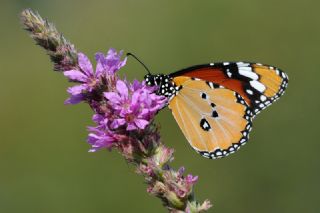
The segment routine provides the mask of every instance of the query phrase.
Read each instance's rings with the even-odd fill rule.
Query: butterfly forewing
[[[180,76],[184,76],[201,79],[201,80],[215,83],[234,91],[241,95],[252,110],[254,114],[258,113],[280,97],[284,92],[288,83],[288,77],[284,72],[277,68],[256,63],[234,62],[226,62],[222,63],[214,63],[194,66],[174,73],[170,75],[174,78]]]
[[[251,129],[251,120],[252,112],[242,97],[233,91],[212,83],[183,76],[172,79],[176,85],[180,87],[179,93],[170,100],[169,106],[179,126],[189,142],[194,149],[204,156],[210,158],[219,158],[234,152],[247,141],[249,132]]]

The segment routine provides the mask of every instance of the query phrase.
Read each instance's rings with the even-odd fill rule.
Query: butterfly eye
[[[146,82],[150,81],[151,74],[150,76],[150,74],[146,74],[144,77],[145,81],[148,81]]]

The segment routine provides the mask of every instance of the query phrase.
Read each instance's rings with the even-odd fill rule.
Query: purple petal
[[[92,65],[89,59],[86,55],[82,53],[78,53],[78,62],[81,69],[85,72],[87,76],[94,76],[93,69]]]
[[[85,100],[85,99],[84,95],[80,94],[76,95],[73,95],[64,102],[64,104],[77,104],[84,100]]]
[[[143,86],[138,80],[134,79],[132,84],[131,87],[132,90],[135,91],[142,88]]]
[[[92,116],[92,120],[102,128],[103,127],[105,129],[108,122],[108,118],[100,114],[95,114]]]
[[[107,136],[103,136],[101,137],[93,134],[89,134],[88,139],[88,143],[92,145],[92,149],[90,149],[91,153],[93,150],[96,151],[103,148],[107,148],[111,147],[114,141],[111,137]]]
[[[131,103],[130,108],[129,107],[127,111],[131,113],[132,115],[133,113],[136,117],[140,117],[141,113],[141,109],[144,107],[139,103],[135,104]]]
[[[112,104],[119,104],[121,100],[121,98],[117,93],[113,92],[104,92],[104,97],[108,99],[111,103]]]
[[[111,60],[117,60],[118,59],[117,55],[117,51],[113,48],[110,48],[107,53],[106,59]]]
[[[182,177],[184,172],[185,172],[185,168],[184,167],[180,167],[178,171],[178,176],[181,177]]]
[[[135,119],[134,122],[137,126],[138,127],[141,129],[144,129],[149,123],[149,122],[143,119]]]
[[[96,123],[100,123],[100,121],[101,121],[105,118],[101,115],[99,114],[95,114],[92,116],[92,120]]]
[[[124,60],[119,62],[117,69],[118,70],[122,67],[126,65],[127,59],[127,57],[125,57]]]
[[[131,131],[132,130],[136,130],[137,129],[136,125],[135,125],[132,123],[128,123],[127,126],[126,130]]]
[[[105,68],[104,63],[103,65],[105,59],[103,53],[96,53],[95,56],[97,62],[95,75],[97,76],[95,77],[99,77],[104,74],[105,70]]]
[[[139,100],[140,94],[139,92],[134,92],[132,96],[132,101],[131,99],[132,105],[136,105],[137,104]]]
[[[125,119],[117,119],[113,120],[113,121],[110,126],[111,126],[111,128],[115,129],[119,127],[120,126],[124,125],[126,123]]]
[[[81,72],[77,70],[68,70],[70,71],[65,71],[64,74],[67,78],[68,77],[70,80],[82,82],[83,83],[87,81],[88,79],[86,75]]]
[[[112,48],[108,51],[106,58],[106,65],[107,63],[109,73],[113,74],[122,67],[126,64],[126,58],[122,61],[120,60],[123,53],[123,51],[120,51],[118,55],[116,51],[116,50]]]
[[[85,90],[88,88],[84,85],[77,85],[75,86],[69,87],[67,90],[68,93],[72,95],[77,95],[83,93],[81,92]]]
[[[186,178],[186,182],[189,184],[193,184],[197,182],[198,178],[198,176],[193,176],[190,174],[188,174]]]
[[[96,127],[91,127],[87,129],[92,132],[90,133],[89,134],[87,140],[88,143],[92,145],[92,149],[89,150],[89,152],[94,152],[102,148],[110,148],[116,140],[114,136],[113,132],[107,131],[102,131],[100,130]]]
[[[150,116],[154,114],[154,112],[153,112],[148,109],[144,109],[139,113],[139,117],[142,118],[144,118],[146,120],[150,120]]]
[[[67,90],[67,92],[71,95],[70,98],[69,98],[63,103],[66,104],[76,104],[84,100],[85,100],[85,96],[82,93],[83,90],[86,90],[86,85],[75,85],[77,86],[69,87]]]
[[[95,54],[95,57],[96,61],[103,61],[105,58],[104,54],[100,52],[99,52]]]
[[[120,80],[118,80],[116,84],[116,87],[120,95],[124,97],[126,100],[128,97],[128,88],[126,84],[125,85],[124,81]]]
[[[93,133],[90,133],[88,136],[88,140],[87,138],[88,143],[92,145],[95,144],[96,141],[100,139],[101,138],[97,135]]]

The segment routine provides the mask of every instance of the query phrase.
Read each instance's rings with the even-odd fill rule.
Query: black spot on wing
[[[202,99],[207,99],[207,97],[206,93],[202,93],[201,96]]]
[[[212,117],[215,118],[219,117],[218,116],[218,114],[216,110],[215,109],[212,113]]]
[[[208,131],[212,128],[211,127],[208,121],[204,118],[202,118],[200,122],[200,126],[203,130]]]

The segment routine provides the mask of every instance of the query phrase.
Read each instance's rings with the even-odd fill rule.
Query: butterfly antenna
[[[125,54],[128,56],[131,56],[135,59],[145,68],[149,75],[150,74],[151,76],[151,73],[147,66],[141,61],[134,55],[135,54],[130,53]]]

